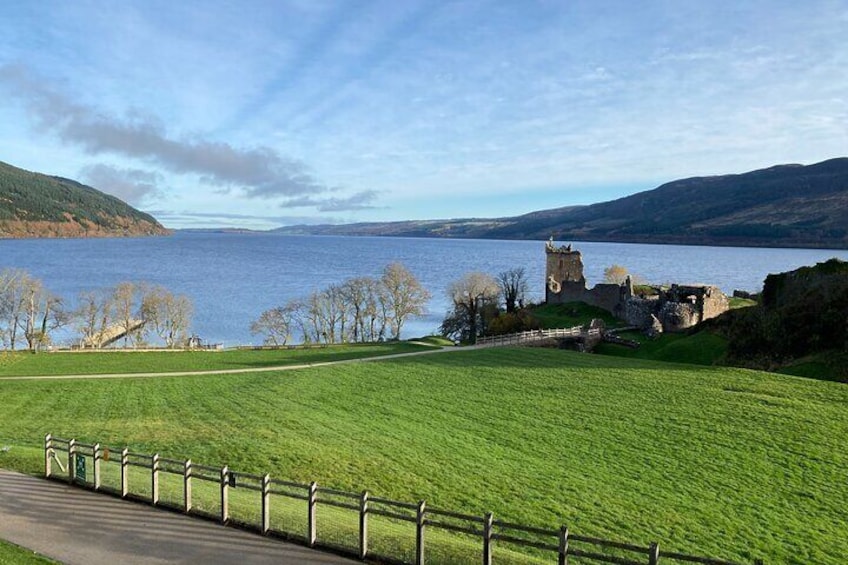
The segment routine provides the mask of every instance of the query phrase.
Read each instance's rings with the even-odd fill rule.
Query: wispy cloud
[[[81,177],[85,182],[102,191],[117,197],[135,206],[141,206],[164,196],[164,191],[159,187],[164,180],[164,176],[157,172],[134,169],[119,168],[104,164],[96,164],[84,167],[81,172]]]
[[[342,218],[336,217],[301,215],[261,215],[218,212],[203,212],[160,210],[148,210],[166,226],[176,225],[185,226],[207,226],[212,225],[216,227],[248,227],[252,229],[271,229],[282,226],[297,225],[311,225],[327,223],[338,223],[346,221]]]
[[[354,194],[348,197],[341,197],[317,198],[308,196],[286,200],[281,206],[287,208],[313,207],[322,212],[333,212],[378,209],[379,207],[373,204],[379,193],[373,190],[366,190]]]
[[[162,124],[153,117],[137,114],[122,119],[102,114],[95,109],[72,101],[45,85],[45,81],[33,76],[22,67],[7,65],[0,67],[0,83],[5,83],[13,94],[26,101],[33,117],[41,129],[54,132],[65,142],[77,144],[90,154],[110,153],[152,161],[170,172],[199,174],[204,182],[225,187],[240,187],[247,197],[268,198],[320,193],[329,190],[310,174],[306,165],[300,161],[285,157],[270,147],[259,147],[248,149],[237,148],[228,143],[201,139],[176,139],[169,136]]]
[[[596,199],[594,186],[610,197],[684,176],[738,172],[785,162],[810,163],[847,152],[848,26],[845,7],[838,1],[724,3],[645,0],[637,8],[626,2],[534,2],[386,0],[347,3],[301,0],[258,0],[238,5],[222,0],[166,4],[59,3],[47,12],[28,2],[8,3],[0,23],[0,61],[18,61],[22,67],[0,67],[0,87],[6,97],[0,108],[0,159],[69,176],[94,159],[125,170],[158,171],[168,191],[155,205],[161,209],[238,212],[248,216],[291,211],[354,220],[506,215]]]

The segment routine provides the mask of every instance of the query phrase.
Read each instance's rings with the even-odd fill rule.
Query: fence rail
[[[550,339],[563,338],[577,338],[596,337],[601,335],[600,329],[595,328],[585,329],[579,325],[571,328],[565,328],[541,330],[533,330],[496,336],[481,337],[477,339],[476,345],[489,347],[502,346],[521,345]]]
[[[212,516],[223,524],[246,526],[263,534],[275,534],[291,540],[302,541],[310,547],[326,547],[341,551],[362,560],[372,559],[423,565],[430,537],[424,534],[433,529],[475,537],[481,544],[478,559],[485,565],[491,565],[496,542],[535,550],[556,558],[559,565],[567,565],[570,558],[581,558],[596,562],[626,565],[656,565],[675,561],[711,565],[741,565],[729,561],[670,552],[661,553],[657,542],[645,546],[571,534],[566,526],[550,529],[496,520],[491,512],[482,516],[442,509],[428,508],[425,501],[412,503],[371,496],[367,490],[358,493],[320,486],[315,481],[308,484],[270,478],[268,474],[263,475],[238,472],[229,468],[195,464],[190,460],[164,458],[157,454],[145,454],[109,448],[98,443],[88,444],[47,434],[44,444],[45,476],[96,491],[106,490],[125,498],[140,499],[157,506],[160,499],[160,472],[182,477],[183,502],[177,508],[188,514],[209,517],[210,513],[193,507],[193,480],[216,483],[219,512]],[[369,519],[373,516],[415,524],[414,557],[382,554],[369,548]],[[326,507],[358,517],[357,544],[342,547],[334,543],[318,541],[318,507]],[[274,496],[306,502],[303,514],[306,536],[299,534],[299,529],[271,528],[271,503]],[[257,527],[230,519],[230,489],[259,492],[259,519]],[[112,461],[111,453],[120,453],[120,489],[103,489],[101,463]],[[150,493],[140,497],[135,482],[130,483],[130,466],[150,471],[146,480]],[[92,460],[92,475],[88,474],[86,457]],[[56,453],[66,453],[67,468]],[[62,476],[54,474],[54,463],[62,470]],[[762,560],[755,560],[753,565],[763,565]]]

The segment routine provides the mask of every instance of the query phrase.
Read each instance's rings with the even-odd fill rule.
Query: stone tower
[[[556,247],[552,238],[546,243],[546,302],[556,302],[560,300],[551,300],[552,295],[574,295],[581,296],[586,287],[586,282],[583,272],[582,256],[580,252],[572,249],[571,245]]]

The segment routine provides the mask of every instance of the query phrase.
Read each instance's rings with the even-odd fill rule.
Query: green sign
[[[86,460],[84,456],[78,455],[76,457],[75,475],[78,480],[82,481],[86,481]]]

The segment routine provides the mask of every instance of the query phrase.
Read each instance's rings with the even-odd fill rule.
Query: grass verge
[[[58,562],[45,557],[30,550],[2,540],[0,540],[0,565],[49,565],[58,564]]]

